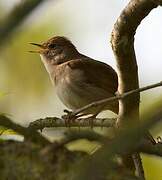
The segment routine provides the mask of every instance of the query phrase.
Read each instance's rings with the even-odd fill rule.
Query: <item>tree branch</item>
[[[119,84],[119,85],[118,89],[120,94],[122,94],[128,91],[139,88],[138,75],[138,69],[134,48],[134,36],[137,28],[140,23],[149,13],[153,8],[157,7],[157,6],[153,1],[149,0],[131,0],[130,2],[124,9],[117,20],[114,26],[114,28],[112,32],[112,36],[111,41],[113,51],[116,58],[118,70]],[[139,103],[140,97],[139,93],[138,93],[133,94],[133,95],[119,101],[119,113],[118,126],[123,126],[127,125],[127,121],[133,121],[135,118],[138,124],[139,118]]]
[[[162,157],[162,143],[157,143],[156,145],[148,144],[143,144],[138,148],[139,152],[144,152],[142,153],[153,155]]]
[[[8,118],[2,115],[0,115],[0,125],[7,128],[11,129],[24,136],[24,138],[31,141],[32,142],[42,145],[46,145],[50,144],[50,142],[40,134],[36,131],[30,128],[26,128],[13,122]]]
[[[71,113],[71,116],[75,116],[85,111],[86,110],[90,109],[94,107],[96,107],[100,105],[104,105],[103,106],[111,102],[116,100],[120,100],[137,93],[141,92],[154,88],[162,86],[162,81],[158,83],[157,83],[147,86],[133,90],[126,92],[120,95],[115,96],[110,98],[107,98],[102,100],[96,101],[85,106],[76,110]]]
[[[131,0],[129,4],[123,10],[116,22],[113,29],[112,34],[111,42],[113,51],[116,58],[118,70],[119,85],[118,90],[120,94],[122,94],[131,90],[139,88],[138,69],[134,47],[134,37],[136,30],[140,23],[150,12],[154,8],[158,6],[159,0]],[[122,128],[127,127],[127,123],[131,123],[132,121],[136,121],[136,123],[139,123],[139,111],[140,93],[134,93],[133,95],[126,98],[121,99],[119,102],[119,116],[117,122],[117,127]],[[137,173],[144,179],[144,172],[142,176],[143,170]],[[136,167],[141,163],[140,167],[142,168],[142,163],[139,157],[138,159],[138,163]],[[136,169],[139,170],[140,168]]]
[[[144,171],[142,163],[141,164],[142,161],[139,153],[134,153],[132,156],[136,170],[138,174],[136,174],[140,177],[144,178]]]
[[[90,127],[90,123],[88,119],[89,118],[83,118],[77,119],[68,123],[63,119],[55,117],[47,117],[43,119],[39,119],[34,121],[30,123],[29,128],[31,128],[35,130],[41,130],[45,128],[50,128],[54,127],[54,128],[72,127],[82,128],[85,127]],[[109,127],[113,127],[115,125],[116,119],[114,118],[95,118],[93,121],[93,127],[104,127],[108,128]]]
[[[101,135],[93,131],[85,130],[81,131],[71,130],[72,131],[68,131],[63,134],[65,134],[65,138],[61,141],[61,144],[66,144],[73,141],[80,139],[86,139],[90,141],[97,141],[101,143],[107,142],[112,140],[106,136]]]
[[[104,176],[105,171],[107,172],[111,163],[111,161],[114,156],[114,155],[118,154],[122,155],[127,153],[140,152],[136,150],[139,148],[139,144],[143,144],[143,139],[145,135],[145,132],[150,128],[156,125],[161,121],[162,121],[162,109],[158,108],[162,106],[162,104],[160,104],[160,106],[156,108],[156,109],[149,117],[149,118],[145,117],[142,122],[143,123],[138,124],[134,122],[125,131],[121,131],[117,132],[116,137],[110,141],[109,142],[105,142],[103,146],[96,152],[90,157],[88,158],[80,164],[79,169],[77,166],[78,172],[76,169],[77,178],[75,179],[85,179],[82,177],[90,177],[95,174],[94,173],[93,169],[95,163],[95,168],[97,171],[98,175],[100,175]],[[80,167],[82,170],[83,171],[80,171]],[[81,167],[85,167],[83,168],[82,169]]]

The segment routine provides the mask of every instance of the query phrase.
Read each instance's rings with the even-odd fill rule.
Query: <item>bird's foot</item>
[[[76,122],[75,121],[78,117],[78,116],[73,114],[73,112],[65,109],[64,112],[65,113],[67,113],[63,115],[62,118],[65,122],[65,125],[68,127],[70,127],[70,123]]]

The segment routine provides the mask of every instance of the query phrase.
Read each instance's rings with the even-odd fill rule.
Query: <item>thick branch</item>
[[[135,89],[139,88],[138,75],[138,71],[135,53],[134,48],[134,38],[135,32],[137,28],[140,23],[149,13],[153,8],[157,7],[157,6],[153,1],[149,0],[131,0],[130,2],[125,8],[122,12],[114,26],[114,28],[112,32],[112,40],[111,38],[112,48],[117,62],[119,82],[119,93],[122,94],[133,89]],[[140,95],[137,93],[125,99],[120,101],[119,111],[119,115],[120,117],[118,121],[119,125],[124,125],[123,120],[125,121],[134,119],[139,120],[139,99]]]
[[[25,139],[32,140],[30,141],[41,145],[46,145],[50,144],[50,142],[40,134],[36,131],[32,129],[23,127],[22,126],[17,124],[13,122],[8,118],[2,115],[0,115],[0,125],[7,128],[11,129],[24,136]]]
[[[61,144],[65,144],[64,145],[73,141],[80,139],[86,139],[90,141],[97,141],[101,143],[107,142],[112,140],[109,139],[111,138],[109,138],[106,136],[101,135],[93,131],[85,130],[81,131],[71,130],[72,131],[68,131],[63,134],[65,134],[65,138],[61,141]]]
[[[30,123],[29,128],[31,128],[37,130],[41,130],[45,128],[56,128],[61,127],[59,128],[68,127],[78,127],[76,128],[82,127],[80,128],[86,127],[90,127],[91,125],[87,118],[76,119],[75,121],[72,121],[68,123],[63,119],[55,117],[46,117],[48,118],[40,119],[39,119]],[[116,119],[112,118],[95,118],[93,121],[93,127],[113,127],[115,125]]]
[[[131,0],[130,2],[124,9],[117,20],[114,26],[112,33],[111,44],[112,42],[112,47],[117,63],[118,71],[119,85],[118,90],[120,94],[122,94],[131,90],[139,88],[138,69],[134,47],[134,37],[136,30],[140,23],[149,13],[152,9],[158,6],[159,0]],[[119,116],[117,122],[117,127],[127,127],[127,124],[133,122],[131,121],[136,121],[136,123],[139,123],[139,111],[140,93],[136,93],[131,96],[120,100],[119,103]],[[138,158],[138,163],[142,168],[142,164],[140,158]],[[144,179],[144,173],[141,177]],[[141,170],[140,174],[144,170]]]

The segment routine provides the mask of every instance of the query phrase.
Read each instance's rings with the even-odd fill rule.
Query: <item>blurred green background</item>
[[[8,115],[17,122],[26,125],[31,121],[48,116],[61,116],[64,108],[65,108],[56,96],[54,86],[53,88],[38,55],[27,52],[34,49],[29,43],[32,42],[40,43],[55,35],[60,35],[67,36],[75,44],[79,51],[93,58],[107,63],[111,65],[116,69],[115,62],[109,41],[113,24],[123,8],[130,1],[126,0],[102,0],[102,4],[99,0],[77,0],[77,4],[75,0],[62,0],[58,1],[52,0],[47,0],[43,3],[30,14],[16,31],[11,38],[9,38],[0,51],[0,112]],[[137,31],[135,45],[139,67],[140,85],[142,86],[153,83],[158,82],[162,80],[162,74],[161,70],[162,64],[161,58],[162,58],[161,44],[162,40],[162,25],[161,27],[162,12],[160,8],[157,8],[143,21]],[[162,176],[159,171],[162,167],[162,160],[159,158],[144,156],[144,161],[147,179],[148,180],[161,180]],[[162,88],[157,88],[143,93],[141,97],[141,110],[142,112],[162,97]],[[0,20],[4,18],[21,0],[0,0]],[[161,126],[152,130],[155,136],[160,135]],[[55,131],[55,134],[59,133],[59,131]]]

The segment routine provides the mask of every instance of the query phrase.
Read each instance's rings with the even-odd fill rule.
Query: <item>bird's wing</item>
[[[105,63],[94,60],[87,57],[85,57],[85,58],[68,61],[68,66],[72,69],[80,69],[83,74],[85,83],[91,84],[91,85],[95,87],[100,88],[110,93],[112,93],[113,96],[117,90],[118,86],[118,79],[117,74],[113,68]]]

